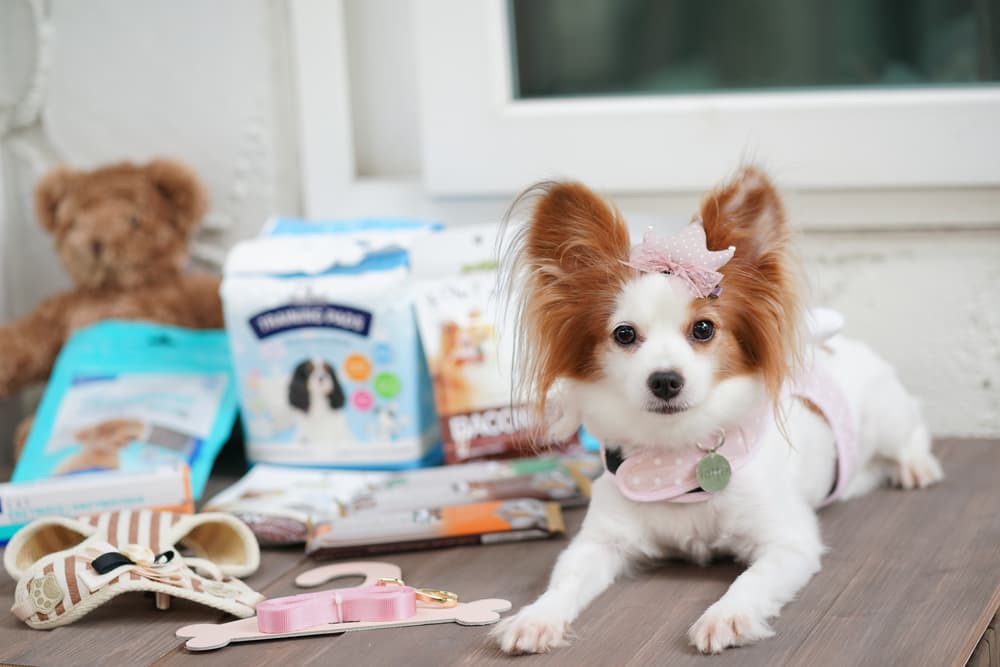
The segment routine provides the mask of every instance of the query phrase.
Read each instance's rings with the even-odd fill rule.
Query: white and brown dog
[[[769,622],[819,569],[823,547],[815,510],[831,499],[857,496],[890,479],[904,488],[922,487],[943,476],[915,400],[903,389],[892,368],[861,343],[834,334],[821,341],[807,336],[782,202],[762,171],[746,167],[730,182],[708,195],[688,229],[670,240],[649,236],[633,249],[620,214],[582,184],[547,182],[530,191],[534,205],[528,224],[515,236],[509,267],[520,302],[523,336],[519,345],[526,386],[540,415],[550,414],[548,438],[567,438],[581,423],[604,444],[606,473],[594,483],[590,508],[579,533],[557,560],[547,592],[494,630],[502,649],[510,653],[540,653],[565,644],[570,624],[595,597],[636,563],[681,556],[703,564],[716,555],[730,555],[748,567],[690,628],[689,639],[701,652],[714,653],[773,635]]]

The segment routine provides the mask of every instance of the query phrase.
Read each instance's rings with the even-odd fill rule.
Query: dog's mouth
[[[686,411],[692,406],[688,403],[684,402],[679,402],[673,403],[669,402],[657,401],[658,402],[646,404],[646,411],[663,415],[675,415]]]

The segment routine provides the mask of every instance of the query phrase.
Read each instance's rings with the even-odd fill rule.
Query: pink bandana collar
[[[699,490],[696,471],[697,465],[707,452],[693,444],[684,450],[669,450],[657,449],[642,452],[628,457],[613,472],[608,466],[609,456],[603,445],[601,454],[606,468],[606,474],[610,475],[621,493],[628,499],[639,502],[668,501],[678,503],[689,503],[705,501],[714,494]],[[752,459],[762,441],[764,433],[771,423],[767,412],[763,410],[749,421],[725,435],[725,442],[717,452],[726,457],[734,475]]]
[[[632,248],[627,265],[645,273],[663,273],[681,279],[694,298],[717,297],[721,292],[721,282],[724,276],[717,271],[732,258],[735,252],[735,247],[714,251],[708,249],[705,230],[702,222],[699,218],[670,238],[659,238],[650,230],[646,232],[642,242]]]

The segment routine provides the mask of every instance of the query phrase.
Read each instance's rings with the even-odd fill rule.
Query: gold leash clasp
[[[406,586],[405,582],[400,578],[394,577],[379,577],[374,585],[379,586]]]
[[[440,607],[447,608],[455,607],[459,601],[458,595],[452,592],[441,590],[425,588],[415,588],[416,600],[423,602],[433,604]],[[377,580],[375,585],[380,586],[407,586],[402,579],[394,577],[382,577]]]
[[[416,590],[416,596],[419,601],[427,602],[441,607],[448,608],[455,607],[458,603],[459,599],[457,594],[447,591],[433,589],[421,588]]]

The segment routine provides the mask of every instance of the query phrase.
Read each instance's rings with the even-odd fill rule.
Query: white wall
[[[867,341],[896,367],[904,383],[921,399],[933,434],[1000,438],[1000,230],[952,231],[882,232],[843,234],[808,233],[802,241],[803,257],[814,287],[814,301],[836,307],[846,315],[848,335]]]
[[[345,24],[348,41],[347,55],[357,173],[361,177],[400,178],[417,178],[420,172],[419,119],[419,95],[414,57],[416,51],[412,7],[410,1],[388,0],[349,0],[345,5]],[[372,40],[364,36],[378,36]]]
[[[37,4],[43,15],[33,54],[2,64],[16,80],[38,78],[34,91],[19,90],[22,99],[5,100],[22,105],[21,119],[3,134],[4,164],[10,176],[8,240],[25,250],[5,256],[3,282],[20,284],[8,306],[8,316],[28,310],[45,294],[66,284],[46,236],[34,225],[30,199],[34,180],[57,160],[85,169],[120,160],[142,161],[163,155],[179,158],[195,168],[210,191],[212,206],[196,243],[195,254],[208,263],[218,263],[233,240],[252,234],[272,212],[298,209],[298,182],[292,77],[287,45],[287,20],[284,2],[229,0],[209,3],[187,0],[172,2],[99,0],[85,3],[58,0]],[[28,1],[3,4],[4,19],[22,12]]]

